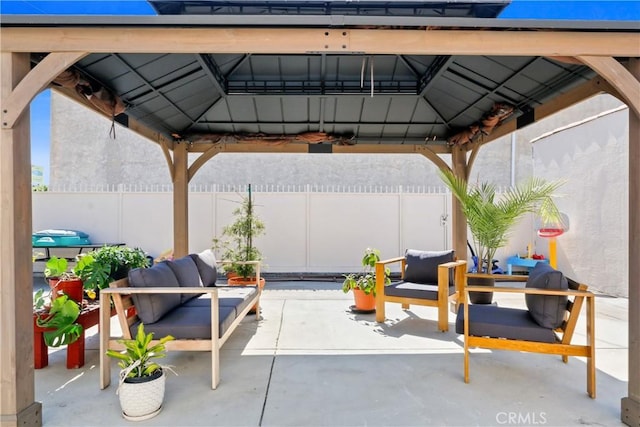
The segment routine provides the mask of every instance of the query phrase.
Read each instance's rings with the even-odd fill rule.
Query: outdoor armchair
[[[376,262],[376,321],[385,322],[385,306],[386,302],[402,304],[402,309],[409,309],[411,304],[438,308],[438,329],[443,332],[448,331],[448,305],[451,301],[457,310],[458,296],[462,290],[464,275],[466,268],[466,261],[455,261],[454,250],[444,251],[424,251],[408,249],[404,256]],[[401,263],[401,280],[384,286],[385,268],[394,263]]]
[[[595,364],[595,321],[594,294],[587,291],[587,286],[565,277],[562,273],[543,263],[538,263],[528,276],[491,275],[483,274],[467,274],[464,279],[464,290],[462,294],[456,322],[456,332],[464,335],[464,382],[469,383],[469,349],[473,347],[561,355],[563,362],[567,364],[569,356],[586,357],[587,381],[587,394],[594,399],[596,395]],[[527,309],[479,304],[469,304],[467,294],[471,292],[515,293],[524,294]],[[496,287],[467,286],[467,277],[491,277],[496,280],[527,283],[525,288],[494,286]],[[581,309],[586,300],[586,332],[584,344],[571,343]]]

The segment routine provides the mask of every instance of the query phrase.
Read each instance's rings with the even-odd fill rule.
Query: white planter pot
[[[120,385],[118,392],[121,406],[124,418],[128,420],[143,420],[148,419],[158,414],[162,408],[164,396],[166,375],[162,371],[158,377],[150,377],[144,381],[138,382],[127,382],[133,379],[128,379]],[[138,381],[141,379],[134,379]]]

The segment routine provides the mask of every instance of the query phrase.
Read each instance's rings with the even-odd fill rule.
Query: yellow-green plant
[[[366,294],[373,294],[375,297],[376,285],[376,279],[375,268],[376,262],[380,261],[380,250],[373,248],[367,248],[361,261],[364,270],[360,273],[352,273],[344,275],[345,278],[342,289],[346,294],[349,290],[356,289],[360,289]],[[385,285],[390,284],[390,269],[385,267]]]

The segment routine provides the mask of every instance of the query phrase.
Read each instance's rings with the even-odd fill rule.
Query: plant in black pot
[[[153,340],[153,332],[145,333],[142,322],[138,327],[135,338],[119,340],[125,347],[124,351],[107,350],[106,355],[118,360],[118,364],[121,369],[119,386],[117,391],[124,418],[128,420],[141,421],[157,415],[161,410],[164,397],[165,383],[166,376],[164,370],[170,367],[162,366],[155,362],[154,359],[166,357],[165,343],[175,339],[170,334],[156,341]]]
[[[144,251],[138,248],[132,248],[124,246],[110,246],[106,245],[79,258],[75,271],[82,279],[84,283],[84,289],[90,299],[97,298],[100,289],[108,287],[111,282],[127,277],[129,270],[136,268],[143,268],[149,266],[149,262]]]
[[[490,273],[491,268],[497,249],[507,244],[512,229],[526,213],[536,213],[546,222],[561,223],[561,216],[553,200],[553,196],[557,189],[563,184],[559,181],[549,182],[539,178],[532,178],[498,195],[495,184],[485,182],[470,186],[467,181],[456,176],[452,172],[440,170],[440,175],[444,182],[459,202],[466,219],[473,238],[473,245],[477,259],[477,271],[470,271],[480,273]],[[471,302],[480,303],[491,303],[492,293],[483,293],[488,300],[478,300],[479,295],[470,295]],[[474,285],[494,285],[494,280],[490,278],[483,278],[479,281],[475,279],[471,280]]]

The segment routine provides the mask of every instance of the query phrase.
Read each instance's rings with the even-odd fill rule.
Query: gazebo
[[[494,20],[509,1],[428,2],[402,1],[321,2],[317,1],[248,2],[239,1],[151,1],[159,16],[3,16],[1,24],[2,159],[0,163],[1,227],[0,319],[2,324],[0,357],[2,425],[41,425],[41,405],[34,399],[33,342],[31,332],[32,271],[31,258],[31,208],[29,102],[48,86],[111,118],[116,126],[125,126],[152,141],[163,151],[173,182],[174,254],[188,253],[188,183],[201,166],[218,153],[413,153],[427,157],[438,166],[466,179],[482,146],[596,94],[608,92],[629,105],[629,394],[621,402],[621,420],[632,426],[640,419],[640,263],[640,82],[640,29],[637,22]],[[466,254],[466,222],[454,200],[452,247]],[[188,154],[199,156],[189,165]]]

